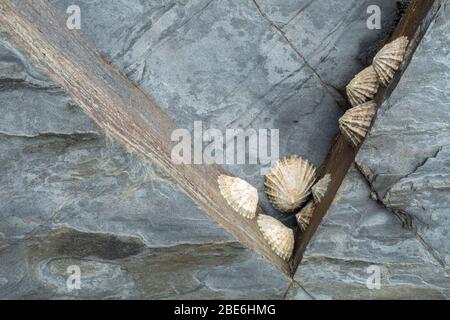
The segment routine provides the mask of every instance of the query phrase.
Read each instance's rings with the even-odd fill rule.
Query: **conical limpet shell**
[[[283,159],[278,161],[265,178],[265,191],[269,199],[275,208],[283,212],[291,212],[303,204],[311,193],[311,188],[316,179],[316,168],[307,161],[297,156]]]
[[[346,137],[355,147],[359,145],[363,140],[367,134],[369,128],[376,111],[376,104],[372,102],[368,102],[348,110],[346,112],[339,120],[339,124],[340,130]]]
[[[232,177],[224,175],[220,175],[218,178],[218,182],[220,190],[222,195],[226,200],[229,205],[237,212],[241,215],[248,219],[252,219],[256,216],[256,212],[258,201],[258,194],[257,189],[245,181],[241,179],[236,177]]]
[[[354,77],[347,86],[346,89],[347,95],[352,106],[356,106],[366,102],[373,99],[378,90],[379,86],[379,82],[377,74],[374,69],[373,66],[369,66]]]
[[[325,195],[328,189],[329,185],[331,181],[331,176],[330,174],[326,174],[323,178],[318,181],[312,188],[312,194],[315,202],[318,204]]]
[[[309,225],[310,221],[311,218],[315,209],[315,205],[313,201],[311,201],[307,203],[307,204],[300,212],[296,214],[296,218],[299,226],[302,231],[304,232]]]
[[[392,42],[384,46],[377,54],[374,59],[372,64],[379,78],[381,83],[385,86],[387,86],[402,62],[404,58],[405,52],[409,42],[408,38],[404,36],[398,38]]]
[[[291,257],[294,245],[294,235],[293,230],[287,227],[279,221],[271,216],[263,215],[258,215],[257,222],[260,230],[274,252],[284,260],[288,261]]]

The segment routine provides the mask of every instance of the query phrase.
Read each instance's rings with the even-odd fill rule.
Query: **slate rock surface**
[[[414,56],[413,62],[403,76],[398,87],[383,107],[372,132],[357,158],[357,162],[369,169],[369,179],[380,199],[391,209],[400,211],[409,216],[421,237],[434,251],[447,270],[450,270],[450,246],[448,239],[450,228],[449,214],[450,210],[450,164],[449,160],[450,142],[450,59],[448,51],[450,43],[450,22],[448,17],[450,10],[447,5],[441,12]],[[382,145],[384,158],[380,162],[379,150]]]
[[[290,281],[252,252],[239,245],[219,226],[200,211],[166,176],[150,163],[127,153],[124,148],[105,136],[65,93],[35,69],[19,52],[2,40],[0,51],[0,153],[0,298],[256,298],[283,298]],[[153,97],[180,128],[192,129],[194,121],[203,121],[204,128],[263,128],[280,130],[280,156],[300,154],[320,166],[337,132],[337,120],[342,113],[343,91],[346,83],[365,65],[373,50],[366,42],[374,46],[390,32],[395,16],[393,1],[334,0],[332,6],[320,9],[319,1],[272,1],[164,0],[72,1],[55,0],[55,5],[64,13],[69,5],[78,4],[81,9],[81,30],[108,59]],[[228,165],[227,170],[262,187],[259,165]],[[366,28],[367,8],[371,4],[379,4],[382,9],[382,30],[370,30]],[[69,291],[66,285],[67,266],[78,265],[82,273],[82,290]],[[264,209],[272,209],[262,194]]]
[[[449,155],[450,93],[450,56],[448,50],[450,43],[450,6],[443,0],[442,8],[431,25],[394,91],[381,107],[372,130],[357,156],[355,165],[349,173],[339,191],[334,203],[314,237],[306,253],[306,258],[294,277],[303,287],[290,290],[289,297],[303,299],[305,289],[313,298],[348,299],[388,298],[393,299],[448,299],[450,295],[450,245],[448,239],[450,228],[449,212],[450,168]],[[367,269],[372,266],[379,268],[381,276],[380,289],[369,290],[366,283],[373,272]]]

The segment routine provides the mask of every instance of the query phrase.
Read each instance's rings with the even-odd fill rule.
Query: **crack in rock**
[[[289,39],[283,29],[275,22],[271,20],[258,3],[257,0],[252,0],[256,8],[263,18],[267,20],[272,27],[280,34],[289,46],[302,60],[306,67],[312,71],[319,81],[322,87],[329,96],[334,100],[336,104],[341,110],[345,111],[348,107],[343,106],[341,102],[337,100],[333,94],[330,90],[326,82],[322,78],[318,72],[309,63],[304,56]],[[342,92],[336,91],[340,94]],[[312,0],[310,4],[312,4]]]
[[[380,206],[389,211],[393,213],[401,222],[403,227],[411,231],[415,238],[418,242],[434,259],[446,272],[446,265],[444,261],[440,256],[436,250],[424,240],[422,236],[418,232],[417,227],[414,221],[420,221],[417,217],[410,213],[409,213],[402,209],[396,208],[391,207],[387,202],[389,197],[385,197],[381,198],[378,194],[378,191],[374,188],[372,184],[373,178],[373,174],[369,168],[363,164],[355,162],[355,166],[358,170],[363,178],[367,183],[370,189],[373,196],[371,196],[372,200],[376,201]],[[426,164],[430,159],[437,157],[442,148],[440,148],[433,157],[429,157],[424,160],[422,164],[418,166],[409,174],[404,176],[405,178],[411,175]],[[387,195],[389,191],[385,194]]]

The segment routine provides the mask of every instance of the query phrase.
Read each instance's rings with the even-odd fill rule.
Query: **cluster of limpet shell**
[[[284,213],[298,212],[296,216],[301,230],[305,231],[309,223],[316,205],[325,195],[331,179],[329,173],[317,182],[317,170],[314,165],[298,156],[292,156],[278,161],[265,177],[265,192],[272,205],[278,210]],[[275,253],[286,261],[290,259],[294,246],[294,234],[293,230],[271,216],[265,215],[257,215],[258,193],[256,189],[247,182],[239,178],[222,175],[218,179],[218,183],[221,194],[233,210],[249,220],[257,217],[257,224],[264,238]]]
[[[332,178],[328,173],[318,180],[316,166],[298,156],[292,156],[278,161],[265,178],[265,192],[272,205],[278,210],[284,213],[298,212],[295,215],[300,231],[305,232],[309,225],[317,206],[326,195]],[[376,55],[371,66],[366,68],[354,77],[346,87],[347,95],[352,106],[339,120],[340,131],[354,147],[359,146],[366,136],[376,112],[377,105],[372,101],[381,85],[387,86],[402,63],[409,40],[405,37],[401,37],[384,46]],[[230,207],[239,214],[248,219],[252,219],[256,217],[258,226],[264,238],[275,253],[284,260],[288,261],[292,255],[294,244],[294,231],[275,218],[267,215],[258,215],[257,210],[259,198],[257,189],[241,178],[219,175],[218,182],[220,192]]]
[[[373,60],[372,65],[366,68],[354,77],[346,87],[347,96],[352,107],[343,115],[339,121],[340,132],[356,147],[360,145],[367,134],[376,111],[376,104],[372,101],[376,94],[380,85],[388,86],[393,77],[403,61],[409,41],[407,37],[402,36],[384,46],[376,55]]]

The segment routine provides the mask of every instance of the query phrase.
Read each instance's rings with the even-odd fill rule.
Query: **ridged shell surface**
[[[302,231],[304,232],[309,225],[311,219],[315,208],[315,205],[313,201],[311,201],[307,203],[307,204],[300,212],[296,214],[296,218],[299,226]]]
[[[288,261],[291,257],[294,245],[294,235],[293,230],[289,228],[284,225],[279,221],[271,216],[263,215],[258,215],[257,221],[259,228],[264,237],[269,244],[273,251],[284,260]]]
[[[252,219],[256,216],[256,212],[258,201],[258,194],[257,189],[245,181],[241,179],[236,177],[232,177],[225,175],[220,175],[218,178],[218,182],[220,190],[222,195],[230,206],[237,212],[241,215],[248,219]]]
[[[275,208],[283,212],[290,212],[301,206],[311,194],[311,189],[316,179],[316,168],[307,161],[297,156],[293,156],[278,161],[265,178],[265,191],[269,199]]]
[[[348,110],[346,112],[339,120],[339,124],[340,130],[345,137],[352,143],[354,147],[358,146],[363,140],[367,134],[371,124],[374,115],[376,111],[376,104],[372,102],[368,102]]]
[[[404,58],[405,52],[409,42],[408,38],[404,36],[398,38],[390,43],[384,46],[377,54],[374,59],[372,64],[379,78],[381,84],[387,86],[393,77],[395,73],[398,69]]]
[[[379,82],[377,74],[373,66],[369,66],[354,77],[347,86],[346,89],[347,95],[352,106],[356,106],[366,102],[373,99],[378,90],[379,86]]]
[[[317,182],[312,188],[312,192],[315,203],[319,203],[325,195],[328,189],[329,185],[331,181],[331,174],[327,174]]]

